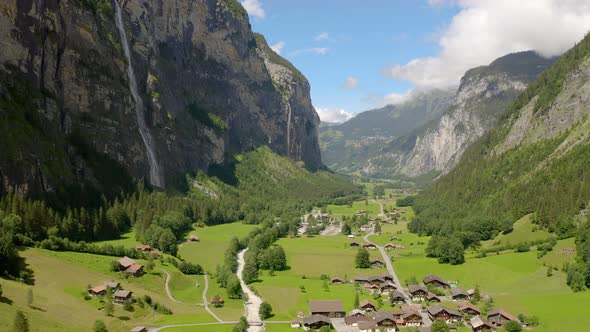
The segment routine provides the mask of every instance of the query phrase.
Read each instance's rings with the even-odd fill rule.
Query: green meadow
[[[542,240],[549,238],[551,234],[545,230],[539,228],[531,222],[531,216],[527,215],[514,223],[513,227],[513,231],[507,234],[500,234],[494,238],[494,239],[482,242],[482,247],[487,249],[497,247],[515,245],[525,242],[530,242]]]
[[[363,200],[361,201],[357,201],[353,202],[352,206],[344,205],[328,205],[327,208],[328,212],[336,217],[340,217],[344,215],[353,215],[360,211],[367,211],[369,214],[369,216],[376,216],[380,213],[380,209],[379,205],[370,200],[367,201]]]

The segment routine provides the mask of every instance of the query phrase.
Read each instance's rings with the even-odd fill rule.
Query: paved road
[[[238,253],[238,262],[237,275],[239,279],[243,292],[247,295],[248,299],[245,306],[245,314],[246,318],[250,325],[247,332],[262,332],[265,330],[263,325],[258,325],[260,324],[259,309],[262,299],[251,290],[248,285],[244,282],[243,277],[243,273],[245,262],[244,256],[248,249],[246,249]]]

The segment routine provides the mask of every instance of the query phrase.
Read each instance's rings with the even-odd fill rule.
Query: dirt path
[[[206,311],[214,318],[219,322],[222,323],[227,323],[218,317],[209,307],[209,303],[207,297],[207,293],[209,285],[209,279],[207,274],[204,275],[205,284],[204,289],[202,294],[203,304]]]
[[[225,322],[201,323],[178,324],[174,324],[157,327],[151,328],[147,331],[152,332],[158,332],[165,329],[175,328],[182,327],[210,326],[215,325],[231,325],[239,323],[236,321],[227,321]]]
[[[375,200],[372,201],[380,206],[380,214],[377,216],[381,217],[385,217],[384,208],[383,204],[378,202]]]
[[[248,296],[248,300],[245,304],[245,316],[250,325],[248,329],[249,332],[261,332],[265,330],[263,326],[260,321],[259,312],[260,304],[262,303],[262,299],[251,290],[248,285],[244,282],[243,278],[243,274],[245,263],[244,256],[248,249],[246,249],[238,253],[238,264],[237,275],[239,279],[243,292]]]
[[[175,299],[172,294],[169,287],[169,284],[171,277],[170,273],[165,270],[162,269],[162,271],[166,273],[165,288],[167,294],[171,301],[175,302],[176,303],[184,304],[184,302],[180,301]]]

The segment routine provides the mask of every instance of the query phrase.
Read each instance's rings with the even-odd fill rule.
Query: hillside
[[[510,231],[513,222],[532,212],[534,223],[555,233],[562,238],[578,234],[580,247],[586,245],[586,227],[576,232],[578,225],[583,221],[590,194],[590,174],[587,166],[590,159],[589,93],[590,89],[590,37],[587,36],[546,71],[513,102],[497,128],[470,147],[457,167],[417,198],[415,205],[417,216],[410,228],[419,233],[448,235],[456,234],[467,244],[492,238],[500,231]],[[588,261],[587,253],[583,253],[583,261]]]
[[[133,179],[145,179],[157,187],[174,187],[185,172],[226,163],[233,154],[268,145],[276,153],[301,162],[311,171],[323,168],[317,137],[319,119],[311,104],[308,82],[293,66],[269,49],[264,39],[251,31],[247,13],[236,0],[156,1],[148,3],[124,2],[101,0],[32,1],[11,0],[0,3],[0,42],[3,48],[0,57],[0,193],[16,190],[30,197],[49,199],[54,204],[95,205],[102,194],[109,197],[132,188]]]
[[[414,130],[440,117],[448,108],[451,104],[454,91],[450,90],[434,90],[430,91],[417,93],[408,101],[398,105],[388,105],[382,108],[363,112],[342,124],[320,127],[320,144],[323,160],[327,166],[336,171],[348,174],[356,173],[362,169],[366,161],[379,153],[381,148],[394,138],[410,134]]]
[[[374,177],[433,177],[441,173],[445,174],[455,166],[468,146],[494,127],[502,116],[508,104],[533,80],[555,60],[542,57],[530,51],[507,55],[495,60],[491,64],[471,69],[465,73],[449,110],[439,118],[407,135],[388,142],[383,148],[365,163],[362,173]]]

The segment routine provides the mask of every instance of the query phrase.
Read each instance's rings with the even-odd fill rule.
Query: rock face
[[[363,169],[364,174],[383,173],[385,168],[390,174],[408,177],[433,176],[450,171],[458,162],[468,146],[495,126],[509,103],[521,92],[546,68],[556,59],[545,59],[532,52],[522,52],[505,56],[488,65],[468,70],[462,79],[451,108],[437,121],[407,136],[397,139],[384,148],[382,154],[369,160]]]
[[[153,140],[153,149],[164,183],[173,184],[185,172],[226,163],[232,154],[267,145],[275,152],[301,162],[310,170],[322,168],[318,140],[319,119],[311,104],[308,82],[293,66],[270,50],[261,36],[257,37],[251,31],[246,12],[235,0],[120,0],[122,20],[128,41],[132,67],[147,129]],[[33,196],[66,192],[74,187],[94,188],[101,192],[118,190],[129,184],[128,177],[147,178],[150,172],[146,146],[141,134],[130,85],[123,42],[115,21],[115,0],[7,0],[0,3],[0,118],[0,193],[12,189]]]

